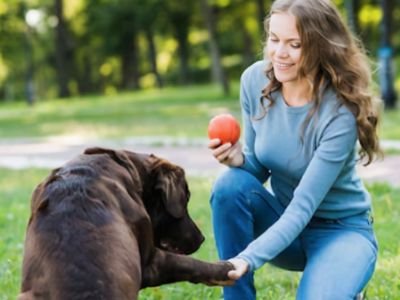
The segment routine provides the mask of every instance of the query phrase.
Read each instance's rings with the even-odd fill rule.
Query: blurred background
[[[196,1],[168,0],[0,0],[0,101],[24,101],[30,104],[39,101],[96,94],[109,95],[124,91],[215,82],[220,86],[225,94],[229,94],[232,80],[237,80],[245,67],[262,57],[262,46],[264,39],[263,20],[272,0],[200,0]],[[400,85],[399,69],[400,61],[400,0],[334,0],[355,33],[363,42],[372,60],[379,91],[385,102],[387,108],[394,108]]]
[[[247,66],[261,58],[264,39],[263,20],[271,4],[270,0],[0,0],[0,300],[16,299],[20,285],[23,245],[26,225],[30,214],[30,197],[35,186],[54,168],[61,165],[90,146],[129,149],[136,152],[152,153],[185,167],[191,191],[190,212],[206,237],[206,242],[195,255],[199,258],[212,261],[217,259],[208,200],[213,180],[222,169],[207,149],[207,128],[210,118],[221,112],[230,112],[240,120],[239,76]],[[334,0],[346,21],[365,46],[374,72],[375,92],[384,99],[385,107],[379,132],[386,157],[366,167],[358,165],[358,170],[373,198],[376,231],[380,246],[377,272],[366,291],[368,300],[385,300],[400,299],[400,181],[400,112],[397,99],[400,89],[400,0]],[[294,300],[300,274],[267,267],[257,273],[256,284],[260,299]],[[220,289],[183,283],[141,291],[141,300],[199,299],[220,300]]]

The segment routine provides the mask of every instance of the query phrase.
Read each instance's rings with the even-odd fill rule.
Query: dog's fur
[[[140,288],[179,281],[210,284],[227,279],[227,272],[233,268],[229,262],[208,263],[186,256],[197,250],[204,238],[187,213],[187,204],[190,196],[183,169],[155,156],[100,148],[88,148],[84,153],[60,168],[54,170],[34,191],[31,204],[31,215],[28,225],[25,242],[20,300],[130,300],[137,299]]]

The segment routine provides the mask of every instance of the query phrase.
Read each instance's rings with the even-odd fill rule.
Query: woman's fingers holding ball
[[[232,146],[230,143],[226,143],[213,150],[213,154],[216,159],[220,162],[222,163],[226,161],[229,157],[231,150]]]
[[[221,140],[217,138],[213,138],[215,139],[210,139],[208,144],[208,148],[210,149],[214,149],[221,145]]]

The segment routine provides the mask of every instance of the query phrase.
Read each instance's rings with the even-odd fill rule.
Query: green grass
[[[29,215],[30,195],[34,188],[47,174],[49,170],[28,169],[19,171],[4,169],[0,169],[0,300],[15,299],[19,289],[20,279],[20,271],[25,229]],[[400,241],[398,237],[400,230],[400,191],[383,184],[369,185],[374,200],[376,232],[380,245],[379,259],[376,272],[368,287],[367,293],[369,300],[400,299]],[[206,237],[206,241],[194,256],[206,260],[213,261],[217,260],[210,220],[209,193],[212,179],[192,177],[188,179],[192,194],[189,208],[191,214],[203,232]],[[285,300],[293,299],[300,274],[280,270],[267,265],[256,272],[256,282],[258,293],[258,299]],[[174,299],[187,300],[220,299],[220,288],[186,283],[176,283],[154,288],[142,290],[140,300],[167,300]]]
[[[389,139],[400,140],[400,109],[396,109],[396,110],[385,111],[383,115],[382,116],[382,122],[381,127],[380,134],[382,138]],[[400,103],[400,98],[399,101]]]
[[[34,186],[48,171],[36,170],[12,171],[4,169],[0,169],[0,300],[11,299],[15,299],[18,290],[20,279],[20,271],[23,247],[23,241],[25,229],[29,215],[29,198]]]
[[[188,136],[201,137],[205,135],[208,120],[215,114],[222,111],[238,112],[239,106],[236,96],[224,97],[216,86],[193,86],[179,89],[170,88],[132,93],[121,94],[113,96],[99,96],[74,99],[49,101],[37,103],[34,107],[28,107],[24,104],[4,104],[0,106],[0,137],[38,137],[52,135],[74,135],[88,137],[98,137],[117,138],[131,136],[156,135],[181,136]]]
[[[23,103],[0,103],[0,138],[29,137],[42,137],[52,135],[70,135],[91,138],[117,138],[149,135],[153,136],[160,135],[179,137],[204,137],[209,119],[217,113],[228,111],[239,117],[240,111],[238,93],[239,83],[232,84],[233,90],[231,96],[225,98],[217,86],[208,85],[179,88],[166,88],[162,90],[151,90],[108,96],[97,96],[38,102],[34,107],[28,107]],[[381,136],[386,139],[400,139],[400,110],[385,111],[382,119]]]
[[[97,96],[74,99],[38,102],[34,107],[28,107],[23,103],[0,103],[0,138],[37,137],[70,135],[88,138],[118,138],[149,135],[164,135],[176,137],[205,137],[208,121],[215,113],[230,111],[239,118],[238,83],[231,97],[224,97],[216,86],[195,86],[184,88],[172,88],[123,94],[112,96]],[[0,169],[0,300],[16,299],[20,282],[20,272],[24,234],[29,215],[29,198],[34,187],[47,174],[48,170],[29,169],[18,171]],[[400,191],[385,185],[375,185],[368,186],[374,197],[374,204],[376,215],[376,230],[380,245],[380,254],[376,273],[368,288],[368,300],[400,299],[400,242],[398,236],[400,229]],[[211,262],[217,259],[211,227],[209,203],[208,202],[211,179],[199,178],[189,178],[192,194],[190,212],[203,231],[207,239],[201,248],[194,256]],[[256,273],[256,282],[259,299],[271,299],[276,300],[293,299],[300,274],[283,271],[266,265]],[[188,300],[219,299],[221,289],[186,283],[180,283],[142,290],[140,300],[163,300],[177,299]],[[381,133],[383,138],[400,140],[400,110],[384,112]],[[398,154],[398,150],[394,150],[393,154]]]

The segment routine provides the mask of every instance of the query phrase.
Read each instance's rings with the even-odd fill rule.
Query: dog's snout
[[[205,237],[204,236],[198,227],[196,225],[197,233],[197,243],[199,246],[199,248],[201,244],[205,241]]]
[[[190,221],[190,226],[191,230],[187,230],[184,237],[185,243],[186,245],[185,254],[191,254],[198,250],[202,244],[205,240],[205,237],[195,223],[191,220]]]

